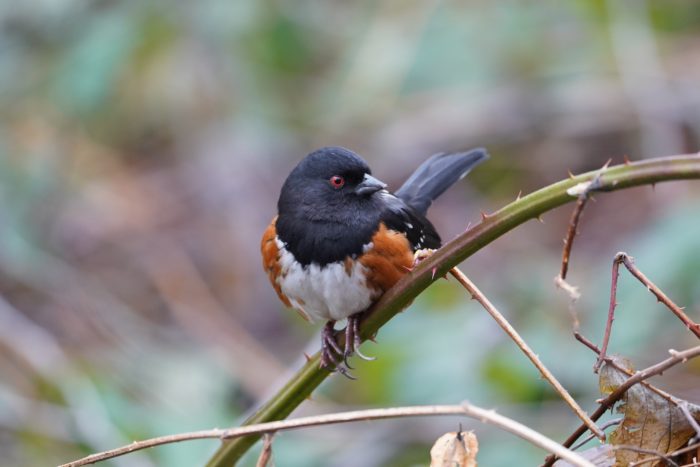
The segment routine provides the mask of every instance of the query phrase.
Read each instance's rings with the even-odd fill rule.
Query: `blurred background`
[[[237,424],[318,348],[317,329],[282,307],[263,273],[258,249],[261,234],[276,211],[277,192],[289,170],[308,152],[323,145],[344,145],[365,156],[376,175],[395,189],[430,153],[483,146],[493,157],[440,199],[428,213],[445,240],[522,194],[605,163],[699,151],[700,133],[700,3],[681,1],[466,2],[219,0],[187,1],[30,0],[0,3],[0,448],[3,466],[52,465],[148,437]],[[379,357],[372,363],[357,362],[357,381],[331,377],[295,414],[306,415],[369,407],[470,402],[493,408],[561,441],[579,423],[499,328],[454,282],[439,281],[379,332],[378,344],[365,344],[362,352]],[[607,306],[612,258],[621,249],[636,257],[638,266],[696,319],[700,319],[700,182],[675,182],[596,196],[584,214],[568,277],[584,294],[577,306],[585,335],[600,343]],[[598,396],[592,353],[573,340],[567,298],[553,286],[572,204],[518,228],[471,258],[462,268],[496,304],[585,408],[592,409]],[[462,427],[477,430],[482,465],[538,465],[544,453],[511,436],[469,420],[443,418],[362,423],[278,434],[273,445],[278,466],[426,466],[429,447],[440,434]],[[639,368],[667,357],[666,349],[696,345],[694,338],[636,282],[623,272],[611,350],[630,357]],[[103,463],[110,466],[201,466],[219,445],[216,441],[196,441],[158,448]],[[678,396],[700,403],[700,365],[692,362],[656,380]],[[259,447],[243,463],[253,466]]]

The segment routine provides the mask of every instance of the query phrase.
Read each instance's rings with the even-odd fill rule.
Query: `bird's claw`
[[[350,379],[357,379],[348,371],[354,368],[348,363],[351,356],[356,355],[360,358],[367,361],[375,360],[375,358],[366,356],[359,351],[361,343],[361,338],[359,332],[359,324],[361,313],[357,313],[347,318],[347,324],[345,330],[345,348],[341,349],[335,338],[336,334],[334,327],[335,321],[328,321],[322,330],[322,348],[320,364],[322,368],[327,368],[334,372],[337,372]]]

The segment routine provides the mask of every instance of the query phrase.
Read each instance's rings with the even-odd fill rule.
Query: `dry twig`
[[[681,400],[657,388],[646,381],[642,381],[640,384],[669,402],[676,405],[680,408],[680,404]],[[604,360],[606,364],[625,374],[629,377],[634,376],[635,372],[618,364],[613,358],[605,357]],[[601,353],[601,349],[579,333],[576,333],[575,337],[599,356]]]
[[[655,460],[662,459],[667,466],[674,467],[679,467],[679,465],[671,459],[669,455],[655,450],[643,448],[637,446],[625,445],[617,445],[612,447],[615,450],[625,450],[637,452],[645,454],[649,454],[653,455]]]
[[[623,252],[621,252],[616,255],[629,271],[634,276],[653,294],[655,295],[658,301],[662,303],[681,320],[696,337],[700,338],[700,324],[696,323],[692,320],[683,312],[683,308],[677,305],[658,287],[645,276],[636,266],[632,257]]]
[[[700,450],[700,443],[695,443],[667,454],[668,457],[674,457],[686,453],[691,452],[694,450]],[[629,464],[629,467],[637,467],[648,463],[658,461],[658,456],[654,456]],[[687,467],[686,465],[682,467]]]
[[[694,322],[683,312],[682,308],[677,305],[659,288],[644,275],[634,264],[633,258],[624,252],[619,252],[615,255],[613,263],[610,304],[601,351],[593,370],[597,371],[605,358],[610,337],[616,304],[617,285],[617,281],[619,274],[619,265],[624,264],[628,271],[642,283],[650,292],[656,296],[657,300],[667,306],[685,325],[691,331],[700,339],[700,324]]]
[[[655,375],[659,374],[676,365],[685,362],[690,359],[700,356],[700,346],[696,346],[679,352],[672,349],[668,352],[672,355],[664,360],[643,370],[635,372],[634,375],[625,380],[620,386],[607,397],[601,401],[599,406],[596,410],[590,417],[594,421],[599,419],[608,409],[624,395],[629,388]],[[569,447],[587,430],[587,426],[583,424],[576,429],[562,445]],[[542,467],[551,467],[557,458],[549,455]]]
[[[272,441],[275,433],[266,433],[263,437],[263,447],[260,455],[256,463],[256,467],[267,467],[269,463],[272,458]]]
[[[60,467],[78,467],[117,457],[139,450],[166,444],[197,439],[229,439],[253,434],[268,433],[306,427],[361,421],[420,416],[455,415],[467,416],[496,426],[515,435],[564,459],[576,466],[593,467],[591,463],[572,451],[563,447],[554,441],[524,425],[503,415],[464,402],[460,405],[439,405],[403,407],[355,411],[325,415],[305,417],[282,421],[264,423],[229,429],[216,429],[165,436],[137,442],[123,447],[91,455],[81,459],[61,465]]]
[[[605,440],[605,433],[597,427],[587,414],[578,404],[568,392],[541,361],[538,357],[507,320],[494,306],[488,299],[476,286],[473,282],[456,267],[449,271],[458,281],[472,296],[476,300],[480,303],[523,352],[539,371],[542,375],[561,396],[588,428],[601,440]]]
[[[577,332],[579,328],[579,320],[575,305],[580,297],[580,294],[577,287],[566,281],[572,248],[575,237],[578,233],[578,226],[584,209],[590,197],[590,193],[601,188],[602,186],[601,178],[604,171],[609,166],[610,159],[590,181],[580,183],[568,189],[567,194],[571,196],[577,196],[578,198],[570,219],[562,253],[562,259],[560,273],[555,277],[554,281],[557,288],[564,290],[569,297],[569,310],[572,320],[574,332]],[[570,177],[574,177],[570,172]]]
[[[575,186],[567,190],[568,195],[578,196],[576,204],[571,216],[562,254],[562,262],[559,277],[561,281],[565,282],[568,270],[569,261],[574,239],[578,232],[578,226],[583,211],[590,197],[590,193],[601,187],[601,176],[603,172],[608,166],[610,162],[609,160],[600,170],[596,176],[590,181]]]

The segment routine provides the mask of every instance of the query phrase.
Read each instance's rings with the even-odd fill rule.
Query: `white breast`
[[[287,250],[283,242],[277,237],[276,241],[279,250],[281,270],[277,280],[283,293],[287,296],[293,306],[307,315],[312,320],[341,320],[355,313],[365,310],[371,303],[375,295],[366,285],[366,268],[356,261],[348,268],[342,261],[328,264],[323,267],[313,264],[303,267],[296,261],[292,253]]]

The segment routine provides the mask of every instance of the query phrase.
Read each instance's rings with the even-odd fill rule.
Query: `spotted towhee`
[[[361,313],[410,270],[414,263],[414,252],[423,249],[437,249],[441,243],[440,237],[425,215],[433,200],[489,156],[484,149],[475,149],[465,152],[436,154],[424,162],[394,194],[386,190],[386,184],[373,177],[366,162],[350,150],[339,147],[325,147],[311,153],[294,168],[283,185],[278,203],[278,213],[264,233],[261,246],[264,267],[274,288],[283,303],[296,309],[308,321],[320,319],[327,321],[322,333],[322,367],[336,366],[338,370],[347,375],[347,358],[354,353],[366,359],[359,351],[360,340],[358,324]],[[335,339],[334,323],[347,318],[345,349],[341,349]]]

